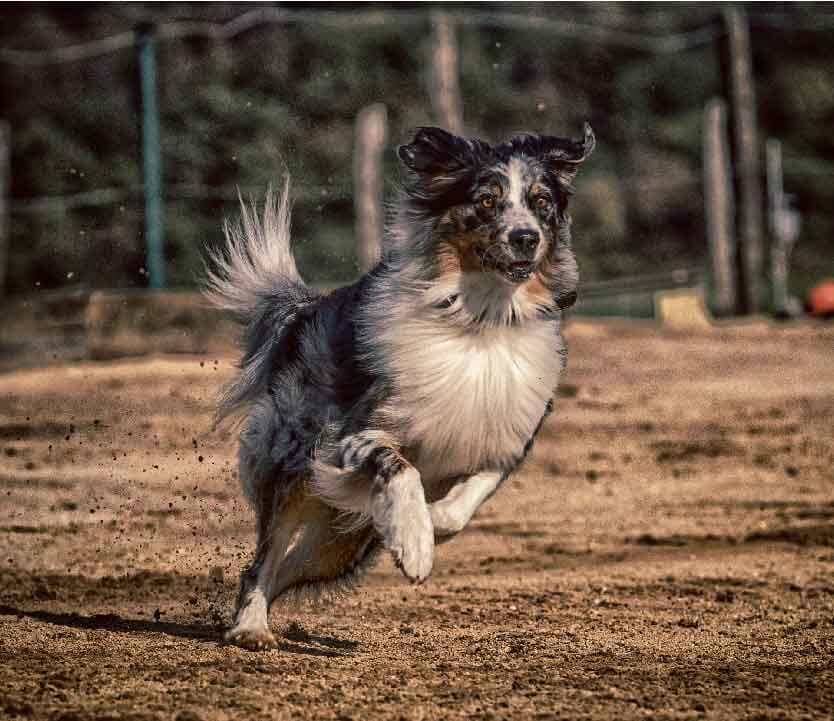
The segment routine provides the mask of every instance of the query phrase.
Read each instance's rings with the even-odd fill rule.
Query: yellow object
[[[674,290],[660,291],[656,292],[654,296],[655,317],[661,322],[664,327],[683,330],[709,329],[713,326],[705,305],[702,290],[698,288],[683,288]]]

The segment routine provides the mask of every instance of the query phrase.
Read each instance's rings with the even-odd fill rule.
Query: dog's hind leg
[[[274,589],[276,574],[298,527],[303,495],[300,488],[288,496],[275,482],[261,484],[255,499],[256,510],[258,517],[258,540],[255,558],[249,567],[242,572],[233,625],[224,637],[227,641],[246,648],[256,650],[273,647],[276,643],[268,625],[269,605],[275,594]]]
[[[272,589],[274,599],[289,591],[309,592],[315,597],[322,592],[346,590],[357,581],[361,573],[375,557],[379,546],[379,537],[369,522],[356,528],[346,528],[340,512],[316,498],[308,497],[301,515],[302,529],[277,571]]]

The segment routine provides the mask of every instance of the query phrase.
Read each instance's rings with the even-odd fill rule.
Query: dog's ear
[[[469,142],[440,128],[434,127],[419,127],[416,132],[414,139],[410,144],[402,145],[398,148],[398,155],[400,159],[407,168],[421,175],[436,175],[446,173],[454,173],[467,165],[471,151]]]
[[[454,187],[478,165],[479,159],[489,152],[489,146],[481,140],[468,140],[436,127],[420,127],[416,131],[413,141],[398,148],[398,156],[402,163],[412,174],[412,182],[408,184],[407,188],[412,197],[426,199],[440,198]]]
[[[580,164],[590,156],[594,149],[596,144],[595,136],[590,124],[585,122],[583,137],[577,140],[547,136],[541,138],[541,159],[560,182],[569,187],[576,175]]]

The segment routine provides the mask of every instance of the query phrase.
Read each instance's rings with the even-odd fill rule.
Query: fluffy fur
[[[206,290],[214,303],[236,315],[243,327],[243,354],[238,375],[224,392],[217,419],[245,410],[239,453],[241,483],[257,514],[258,544],[253,563],[244,571],[230,641],[252,649],[274,645],[267,621],[269,606],[285,592],[350,586],[380,548],[387,548],[408,578],[419,583],[430,575],[435,543],[461,531],[480,505],[523,460],[548,412],[566,353],[560,332],[561,310],[575,302],[578,277],[571,245],[567,206],[576,169],[594,147],[593,135],[588,125],[580,141],[523,134],[498,145],[458,137],[436,128],[423,128],[397,152],[408,174],[404,192],[395,205],[380,265],[352,285],[323,296],[304,285],[290,251],[290,215],[288,187],[277,198],[269,193],[262,216],[244,205],[240,224],[226,226],[227,245],[211,257]]]

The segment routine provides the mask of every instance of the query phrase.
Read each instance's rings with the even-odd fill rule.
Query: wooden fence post
[[[724,18],[727,30],[728,65],[734,141],[734,159],[736,168],[741,280],[741,297],[743,310],[748,313],[756,313],[760,306],[764,240],[759,150],[756,117],[756,108],[749,29],[746,14],[739,5],[731,4],[724,11]]]
[[[387,138],[387,112],[384,104],[376,103],[362,109],[357,116],[355,134],[354,165],[354,193],[357,253],[361,269],[366,272],[372,269],[380,260],[384,225],[382,202],[383,181],[382,174],[382,158]]]
[[[9,123],[0,119],[0,298],[5,295],[10,239],[9,204],[11,177],[10,167],[11,159],[11,133]]]
[[[453,20],[447,14],[441,11],[432,12],[433,41],[431,71],[431,85],[430,94],[435,116],[441,125],[452,133],[459,134],[463,133],[463,111],[458,77],[459,71],[458,50]]]
[[[704,122],[704,143],[703,150],[705,209],[712,284],[711,306],[716,315],[731,315],[737,310],[737,301],[735,262],[736,253],[734,227],[734,199],[727,133],[726,104],[716,97],[706,104]]]
[[[799,212],[791,206],[790,198],[784,194],[781,143],[778,139],[770,138],[766,144],[766,162],[770,236],[771,240],[770,254],[771,287],[773,312],[778,317],[786,318],[798,314],[800,310],[799,303],[791,297],[789,286],[789,266],[791,253],[800,233],[801,219]]]

